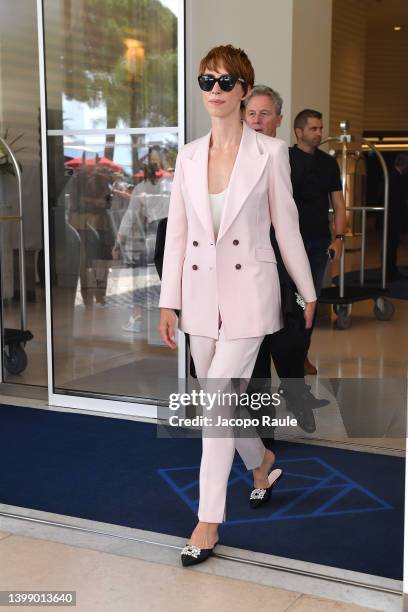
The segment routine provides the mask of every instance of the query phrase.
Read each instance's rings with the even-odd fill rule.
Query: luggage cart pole
[[[364,138],[360,138],[359,141],[367,146],[370,150],[374,152],[382,168],[384,181],[384,192],[383,207],[361,207],[362,213],[362,246],[361,263],[360,278],[361,284],[364,284],[364,270],[366,237],[366,212],[369,210],[377,210],[383,213],[383,225],[382,248],[381,286],[384,291],[386,287],[386,272],[388,221],[389,178],[387,166],[383,157],[372,143]]]
[[[348,134],[348,129],[349,125],[347,120],[345,120],[340,123],[340,127],[342,131],[341,137],[342,145],[342,167],[341,172],[342,190],[344,202],[346,202],[347,192],[347,167],[348,163],[347,154],[347,143],[349,139]],[[344,296],[344,285],[345,263],[345,249],[343,244],[343,247],[340,259],[340,268],[339,275],[340,279],[339,288],[339,295],[342,299]]]
[[[19,221],[19,257],[20,279],[20,306],[21,330],[26,330],[27,326],[26,325],[27,320],[26,311],[26,289],[25,266],[24,235],[23,213],[22,200],[22,186],[20,169],[17,161],[11,149],[6,141],[0,137],[0,142],[2,146],[7,152],[12,162],[17,180],[18,196],[18,204],[19,212],[18,216],[6,216],[0,217],[0,221]]]
[[[388,219],[389,181],[389,177],[388,170],[386,164],[382,155],[378,155],[377,151],[374,147],[374,149],[381,164],[384,176],[384,211],[383,224],[382,263],[382,288],[385,289],[386,285],[386,274],[387,252]]]
[[[360,268],[360,285],[363,286],[365,277],[365,261],[366,239],[366,212],[367,212],[365,208],[363,208],[362,213],[362,223],[361,230],[362,234],[361,243]]]

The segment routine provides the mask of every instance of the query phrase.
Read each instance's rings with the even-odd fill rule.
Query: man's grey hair
[[[272,101],[275,107],[277,115],[281,115],[282,113],[283,100],[281,96],[278,92],[267,86],[263,85],[255,85],[251,91],[249,95],[244,101],[245,109],[249,102],[253,97],[258,96],[268,96]]]

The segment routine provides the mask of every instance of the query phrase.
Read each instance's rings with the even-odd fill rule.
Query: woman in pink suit
[[[254,69],[244,51],[228,45],[212,48],[200,63],[198,80],[205,107],[211,117],[211,130],[207,135],[184,146],[178,155],[169,208],[160,302],[160,333],[168,347],[175,349],[176,309],[180,311],[179,328],[190,335],[190,348],[199,380],[218,381],[218,387],[230,379],[250,380],[260,345],[265,336],[281,329],[280,291],[275,257],[269,235],[272,221],[284,263],[306,303],[305,316],[307,328],[311,325],[316,297],[308,261],[299,230],[297,209],[292,197],[287,145],[283,141],[255,132],[241,122],[240,105],[254,84]],[[250,497],[253,508],[269,499],[273,481],[282,473],[274,469],[274,479],[269,474],[276,456],[265,448],[259,437],[235,439],[231,436],[215,437],[204,436],[200,474],[199,521],[180,557],[184,566],[200,563],[210,556],[218,540],[218,524],[223,521],[228,480],[236,447],[248,469],[253,469],[255,489]]]

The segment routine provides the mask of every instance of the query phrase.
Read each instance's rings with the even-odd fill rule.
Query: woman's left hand
[[[316,301],[312,302],[310,302],[306,303],[305,312],[304,310],[305,325],[306,329],[310,329],[312,326],[315,311],[316,307]]]
[[[166,308],[160,308],[160,316],[159,331],[162,338],[164,342],[169,348],[174,349],[178,346],[175,341],[176,315],[174,310]]]

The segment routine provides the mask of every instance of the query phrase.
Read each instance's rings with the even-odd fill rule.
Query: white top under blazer
[[[221,223],[222,216],[227,189],[223,190],[225,191],[215,194],[209,194],[210,204],[214,230],[215,238],[217,238]]]

